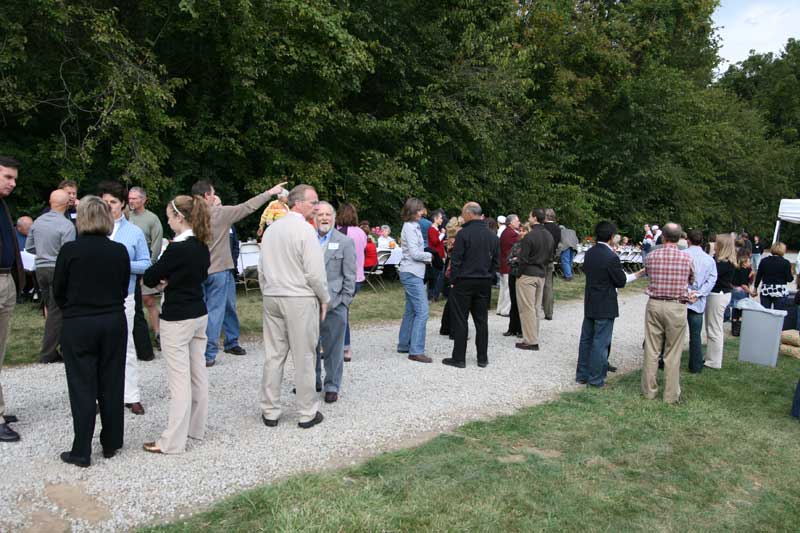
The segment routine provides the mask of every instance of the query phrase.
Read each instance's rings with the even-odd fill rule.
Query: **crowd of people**
[[[27,285],[19,251],[25,250],[36,256],[36,280],[45,305],[46,319],[40,362],[64,361],[75,439],[61,460],[82,467],[90,466],[96,415],[101,419],[100,443],[104,457],[111,458],[123,445],[124,409],[140,416],[146,413],[138,385],[137,361],[154,358],[144,308],[166,364],[170,400],[167,427],[159,437],[142,445],[148,453],[184,453],[188,438],[203,439],[208,411],[208,371],[217,361],[220,335],[225,335],[224,352],[245,355],[239,343],[235,299],[237,241],[234,224],[268,204],[259,221],[260,256],[257,270],[263,305],[264,364],[260,395],[261,418],[266,427],[276,427],[284,414],[281,399],[284,365],[292,353],[298,427],[308,429],[324,421],[320,402],[338,402],[346,362],[352,359],[348,311],[380,249],[401,249],[397,272],[406,297],[396,350],[415,363],[433,363],[425,348],[430,302],[447,297],[439,332],[453,339],[452,353],[440,362],[455,369],[467,367],[468,317],[473,316],[478,368],[490,365],[488,319],[493,286],[500,287],[496,313],[510,320],[504,337],[514,337],[515,347],[523,352],[541,349],[540,320],[553,320],[556,264],[567,282],[573,278],[572,262],[578,243],[576,232],[557,223],[554,209],[533,208],[524,224],[517,214],[488,219],[477,202],[466,202],[459,215],[447,219],[442,209],[429,214],[423,200],[409,197],[399,213],[403,223],[398,243],[387,225],[372,231],[368,221],[359,220],[354,205],[320,200],[314,187],[302,184],[286,191],[281,183],[236,206],[223,205],[210,181],[197,181],[188,195],[177,195],[167,203],[165,215],[174,237],[163,251],[160,218],[146,209],[147,191],[110,180],[99,183],[96,194],[78,198],[75,182],[64,182],[50,194],[49,208],[33,221],[18,220],[17,235],[4,199],[14,191],[21,164],[9,157],[0,157],[0,366],[4,355],[10,318],[18,293]],[[767,258],[746,236],[719,235],[706,241],[702,232],[669,223],[644,236],[644,268],[635,273],[625,273],[616,250],[622,242],[613,223],[601,222],[594,228],[595,245],[586,252],[584,310],[576,368],[576,382],[601,389],[606,384],[614,323],[619,314],[617,290],[639,277],[648,276],[642,392],[649,399],[658,395],[658,367],[665,369],[664,401],[680,401],[680,363],[684,333],[690,331],[690,372],[722,367],[723,320],[733,298],[760,295],[764,306],[772,306],[787,294],[792,275],[783,243],[774,243]],[[0,441],[17,441],[21,437],[11,426],[17,419],[6,412],[0,387]],[[730,315],[733,334],[738,334],[740,315],[735,308]],[[700,340],[703,326],[709,339],[705,355]]]

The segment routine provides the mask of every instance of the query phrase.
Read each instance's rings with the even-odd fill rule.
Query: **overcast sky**
[[[713,18],[721,39],[720,57],[731,64],[746,59],[751,49],[761,53],[771,52],[777,53],[784,47],[789,37],[800,39],[800,0],[721,0],[721,4],[715,13]],[[727,68],[727,62],[720,65],[721,72]]]

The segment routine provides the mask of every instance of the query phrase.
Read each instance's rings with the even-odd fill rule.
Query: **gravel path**
[[[166,422],[168,398],[163,360],[140,364],[140,385],[147,414],[139,417],[126,413],[125,446],[111,461],[102,458],[96,435],[92,468],[82,469],[63,464],[58,457],[71,443],[71,422],[63,365],[38,365],[2,371],[7,404],[22,421],[15,425],[24,440],[0,446],[0,531],[27,529],[119,530],[195,512],[215,501],[246,488],[305,471],[339,465],[405,445],[470,420],[512,412],[520,407],[551,399],[559,392],[575,388],[574,373],[583,302],[558,303],[554,320],[543,322],[540,352],[526,352],[514,349],[516,339],[501,337],[508,319],[490,315],[490,366],[484,370],[476,367],[474,343],[470,341],[467,370],[446,367],[439,362],[450,354],[451,342],[438,335],[438,318],[428,323],[428,354],[436,359],[432,365],[413,364],[395,352],[398,325],[384,325],[354,330],[354,362],[347,364],[339,403],[321,406],[326,420],[313,430],[299,430],[290,391],[292,370],[289,362],[283,395],[287,408],[278,428],[266,428],[260,421],[258,398],[263,358],[261,343],[246,345],[247,357],[225,356],[210,372],[210,414],[206,441],[190,443],[188,453],[177,456],[153,456],[140,449],[143,442],[156,439]],[[638,294],[621,298],[621,317],[616,321],[611,360],[624,372],[640,367],[645,296]]]

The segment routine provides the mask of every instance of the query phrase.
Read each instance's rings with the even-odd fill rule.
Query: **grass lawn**
[[[800,370],[800,361],[782,358],[777,369],[736,362],[739,344],[734,339],[726,345],[724,370],[682,375],[683,404],[672,406],[640,397],[638,371],[613,381],[606,390],[585,390],[564,394],[557,400],[490,421],[471,423],[416,448],[381,455],[357,467],[331,472],[303,475],[229,498],[187,521],[156,527],[152,531],[410,531],[414,530],[481,531],[583,530],[634,531],[788,531],[797,529],[800,512],[800,478],[797,474],[797,461],[800,456],[800,423],[787,414]]]
[[[13,313],[6,357],[4,365],[9,366],[32,363],[38,361],[41,340],[44,327],[44,320],[37,304],[18,304]],[[351,305],[351,320],[356,326],[373,322],[401,320],[405,303],[402,285],[398,282],[388,282],[386,291],[380,289],[377,293],[366,285]],[[248,294],[240,288],[237,303],[237,307],[241,329],[241,334],[244,339],[260,339],[262,332],[262,306],[260,292],[251,290]],[[574,282],[555,281],[556,301],[565,301],[583,297],[584,276],[576,276]],[[444,305],[444,300],[431,305],[430,314],[432,318],[440,318]],[[492,304],[494,309],[498,293],[494,290]]]

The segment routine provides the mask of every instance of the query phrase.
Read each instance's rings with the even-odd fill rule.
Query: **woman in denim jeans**
[[[432,259],[431,254],[424,251],[424,241],[419,222],[425,211],[425,205],[420,199],[410,198],[405,203],[401,212],[401,217],[404,223],[401,234],[402,257],[398,269],[400,279],[405,291],[406,304],[400,330],[397,351],[408,355],[409,360],[424,363],[431,363],[432,359],[425,355],[426,326],[429,313],[427,293],[424,281],[426,266]]]

